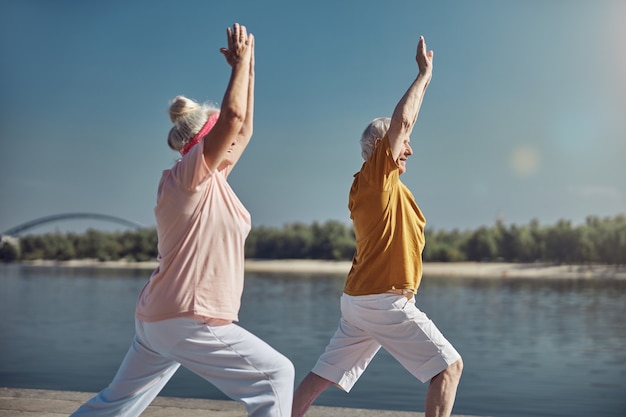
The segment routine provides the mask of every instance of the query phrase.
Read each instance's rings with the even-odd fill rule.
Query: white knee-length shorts
[[[415,296],[408,300],[407,296],[390,293],[361,296],[351,296],[344,293],[341,298],[341,310],[342,316],[337,330],[323,353],[313,368],[312,372],[334,383],[348,393],[381,347],[388,351],[404,367],[423,384],[461,358],[459,354],[428,317],[415,306]]]
[[[77,410],[72,416],[140,416],[181,365],[207,380],[231,398],[244,403],[250,416],[290,417],[292,404],[295,371],[292,362],[256,336],[235,324],[220,326],[209,326],[199,319],[187,317],[149,323],[136,321],[136,334],[132,344],[111,384]]]

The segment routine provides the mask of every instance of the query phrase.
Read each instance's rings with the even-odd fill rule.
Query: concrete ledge
[[[67,391],[9,388],[0,388],[0,417],[66,417],[95,394],[94,393]],[[247,414],[243,405],[233,401],[196,399],[166,397],[157,397],[141,417],[204,417],[208,416],[217,417],[246,417]],[[307,417],[346,417],[350,416],[369,417],[424,417],[424,413],[380,410],[367,410],[361,409],[314,406],[307,412]],[[457,415],[455,417],[470,417]]]

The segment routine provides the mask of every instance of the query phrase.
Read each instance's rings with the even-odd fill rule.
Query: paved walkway
[[[94,394],[93,393],[47,390],[7,388],[0,388],[0,417],[66,417]],[[232,401],[194,399],[165,397],[157,397],[141,417],[246,417],[246,412],[242,404]],[[423,417],[424,413],[378,410],[371,410],[314,406],[307,413],[306,417],[346,417],[350,416],[367,417]],[[454,417],[470,417],[457,415]]]

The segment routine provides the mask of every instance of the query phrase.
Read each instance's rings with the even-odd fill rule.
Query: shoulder
[[[399,176],[399,172],[398,167],[392,156],[389,141],[387,135],[382,141],[378,142],[372,154],[363,164],[360,170],[357,174],[359,179],[374,184],[380,184],[385,182],[392,178]],[[355,180],[358,178],[355,174]]]
[[[213,176],[213,173],[204,161],[201,146],[194,146],[191,151],[178,160],[170,170],[172,177],[183,187],[187,189],[192,190],[205,181]]]

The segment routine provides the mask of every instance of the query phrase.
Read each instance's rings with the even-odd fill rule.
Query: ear
[[[376,138],[374,142],[374,147],[376,147],[382,140],[382,138]]]

